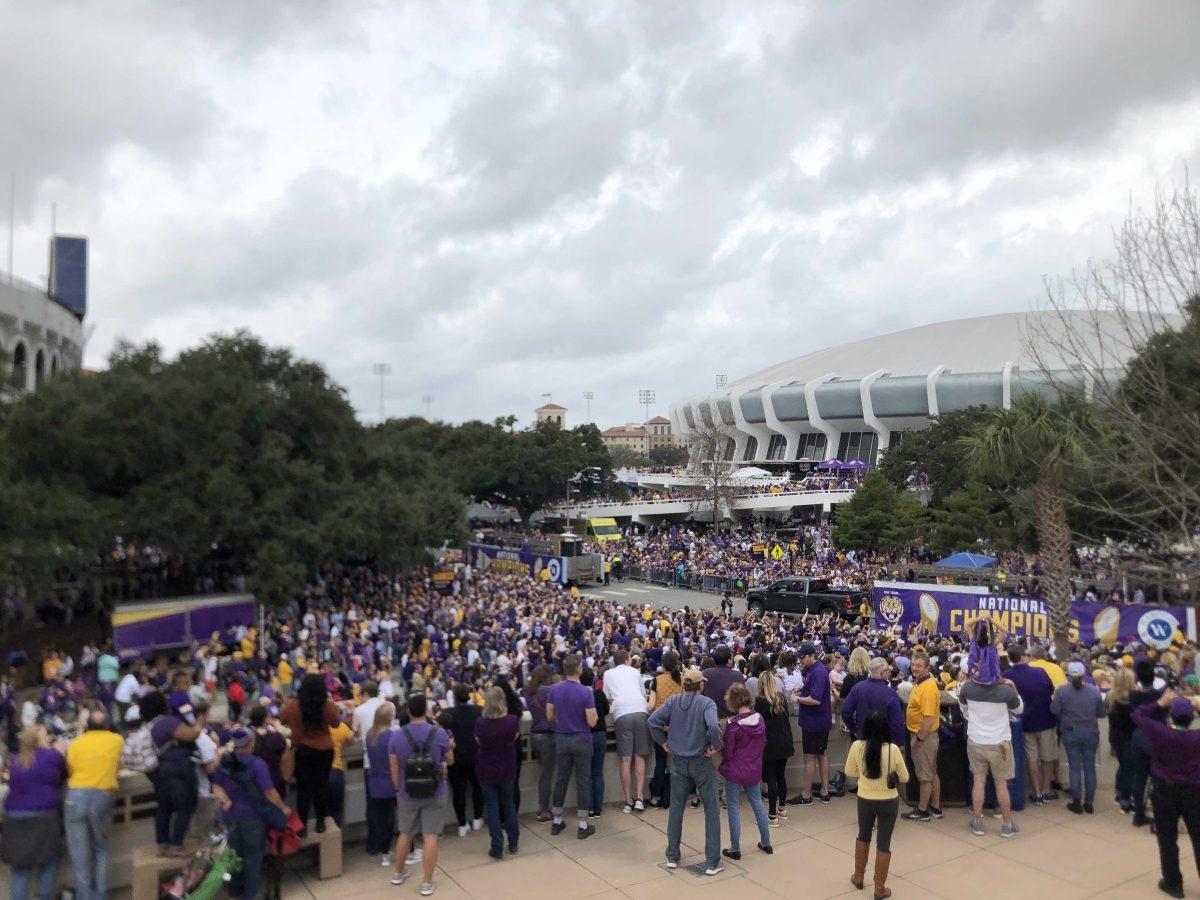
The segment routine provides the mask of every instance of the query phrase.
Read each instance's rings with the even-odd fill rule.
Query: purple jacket
[[[766,731],[764,719],[756,712],[752,711],[730,717],[722,748],[723,760],[718,770],[723,777],[732,782],[744,786],[758,785],[762,779],[763,752],[766,744]]]

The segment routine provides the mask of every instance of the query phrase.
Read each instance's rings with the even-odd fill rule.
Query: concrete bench
[[[143,845],[135,848],[132,855],[131,900],[157,900],[163,873],[179,870],[188,862],[187,858],[172,857],[160,855],[156,845]],[[330,820],[324,834],[318,834],[311,828],[301,844],[301,852],[311,848],[316,849],[318,877],[322,880],[341,876],[343,872],[343,846],[342,831]]]

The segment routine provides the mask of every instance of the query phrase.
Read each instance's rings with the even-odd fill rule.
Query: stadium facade
[[[930,324],[810,353],[756,372],[718,390],[680,400],[668,407],[671,421],[684,442],[698,431],[723,426],[729,435],[724,456],[740,465],[780,466],[810,463],[833,457],[874,463],[885,449],[901,440],[907,431],[926,427],[934,416],[977,406],[1010,407],[1013,398],[1029,392],[1055,395],[1062,384],[1090,392],[1096,380],[1116,378],[1132,351],[1117,315],[1089,313],[1029,312],[992,315]],[[1105,366],[1097,372],[1073,367],[1059,349],[1067,332],[1104,347]]]
[[[87,285],[87,244],[84,238],[57,236],[51,240],[49,289],[0,271],[0,397],[11,397],[32,391],[46,380],[61,372],[78,370],[82,364]]]

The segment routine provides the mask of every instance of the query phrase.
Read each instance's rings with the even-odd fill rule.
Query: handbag
[[[287,748],[280,757],[280,770],[284,783],[290,783],[294,780],[295,770],[296,744],[290,742]]]
[[[889,741],[888,750],[888,772],[886,782],[888,788],[894,790],[898,789],[899,784],[898,773],[892,770],[891,755],[891,748],[892,744]]]

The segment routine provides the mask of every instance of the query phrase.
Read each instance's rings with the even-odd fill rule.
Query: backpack
[[[438,729],[436,726],[432,727],[422,746],[418,747],[407,724],[402,730],[410,745],[412,751],[405,763],[404,776],[404,790],[411,799],[427,799],[435,796],[438,782],[438,768],[429,752]]]
[[[122,768],[150,776],[158,769],[158,751],[153,741],[150,723],[146,723],[127,737],[122,751],[121,762]]]
[[[240,787],[249,803],[263,823],[270,829],[284,829],[288,823],[288,817],[277,807],[268,800],[255,780],[248,764],[239,758],[237,752],[227,754],[219,764],[223,771]]]
[[[234,679],[229,685],[227,689],[227,697],[230,702],[237,703],[244,703],[246,698],[246,694],[242,685],[238,679]]]

